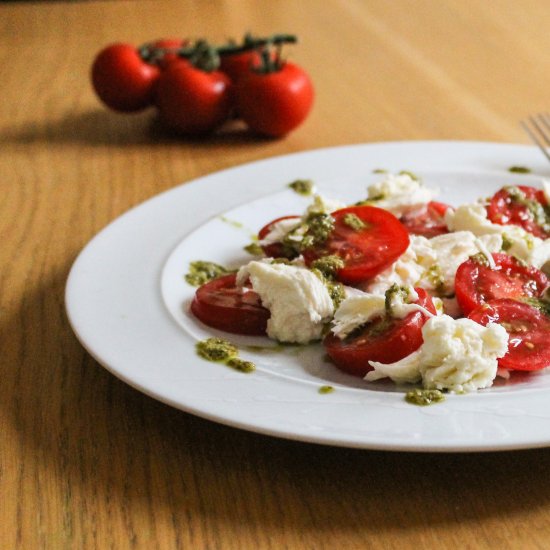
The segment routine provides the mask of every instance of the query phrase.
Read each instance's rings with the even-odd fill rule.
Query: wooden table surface
[[[64,285],[73,260],[93,235],[127,209],[178,184],[210,172],[265,157],[328,146],[377,141],[428,139],[451,139],[527,143],[517,122],[527,114],[550,109],[550,9],[547,0],[439,0],[336,0],[292,2],[158,0],[133,2],[5,3],[0,4],[0,337],[0,547],[5,549],[172,548],[196,549],[445,548],[546,548],[550,547],[550,449],[482,454],[421,454],[341,449],[281,440],[221,426],[165,406],[118,381],[87,354],[73,335],[64,312]],[[108,112],[93,95],[88,78],[91,61],[101,47],[116,40],[138,44],[163,36],[205,36],[220,42],[248,31],[263,35],[279,32],[297,33],[301,44],[289,49],[289,57],[309,70],[317,90],[315,107],[305,124],[283,140],[263,140],[239,133],[202,140],[175,139],[158,128],[153,111],[131,116]]]

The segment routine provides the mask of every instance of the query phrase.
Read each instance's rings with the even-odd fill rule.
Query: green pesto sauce
[[[412,179],[416,181],[421,181],[421,179],[419,176],[412,172],[407,170],[401,170],[399,173],[399,175],[407,175]]]
[[[441,268],[439,264],[434,264],[429,268],[425,271],[422,277],[426,279],[434,286],[437,293],[440,294],[444,294],[445,288],[445,283],[443,274]]]
[[[527,174],[531,173],[531,171],[528,167],[520,166],[512,166],[508,168],[508,171],[512,173],[523,174]]]
[[[468,258],[478,264],[482,265],[486,267],[489,267],[489,262],[484,253],[479,252],[475,254]]]
[[[311,267],[318,270],[326,277],[334,277],[337,271],[343,268],[345,264],[342,258],[336,255],[326,255],[328,256],[323,256],[317,259],[312,262]]]
[[[220,216],[220,220],[236,228],[238,228],[240,229],[244,227],[244,225],[240,222],[226,218],[225,216]]]
[[[403,297],[403,301],[406,302],[409,296],[410,292],[408,288],[400,286],[395,283],[385,292],[385,307],[386,315],[392,317],[392,301],[395,296],[400,295]]]
[[[255,242],[252,243],[244,247],[244,250],[250,254],[255,256],[259,256],[263,255],[263,250],[259,244]]]
[[[307,235],[312,237],[314,241],[314,245],[320,244],[326,241],[328,237],[334,228],[334,219],[330,214],[318,213],[309,216],[306,222],[308,226]]]
[[[204,261],[195,261],[190,263],[189,270],[185,277],[186,282],[193,286],[200,286],[222,275],[231,273],[231,271],[220,265],[212,262]]]
[[[334,272],[323,271],[314,265],[318,260],[312,264],[311,272],[324,284],[333,303],[335,309],[337,309],[345,298],[346,298],[344,285],[334,279]],[[330,256],[326,256],[325,258],[330,258]],[[323,266],[322,262],[320,266]],[[326,264],[324,267],[327,268]],[[343,261],[342,266],[343,268]]]
[[[233,357],[225,363],[230,367],[241,372],[249,373],[255,371],[256,367],[253,362],[247,361],[237,357]]]
[[[408,403],[420,406],[425,406],[433,404],[444,401],[445,397],[443,393],[439,390],[416,389],[406,392],[405,399]]]
[[[196,343],[196,351],[201,357],[210,361],[220,362],[224,362],[237,356],[238,354],[238,349],[232,344],[225,339],[212,337]]]
[[[307,218],[304,224],[300,225],[285,236],[282,242],[285,256],[292,257],[298,255],[304,250],[324,243],[334,228],[334,218],[328,214],[322,213],[312,213]],[[294,240],[293,238],[299,231],[302,232],[305,224],[305,232],[300,240]]]
[[[325,386],[321,386],[318,390],[318,393],[323,394],[327,394],[331,393],[335,391],[334,387],[329,385],[323,385]]]
[[[232,368],[240,372],[247,373],[253,372],[256,368],[254,363],[249,361],[244,360],[238,357],[238,350],[235,345],[224,339],[211,337],[196,344],[196,350],[198,355],[204,359],[215,362],[223,363]]]
[[[299,179],[290,183],[288,186],[292,189],[297,193],[304,196],[308,196],[312,194],[313,188],[313,180],[308,180]]]
[[[505,252],[509,250],[513,245],[513,241],[505,234],[507,233],[503,233],[502,236],[502,245],[501,249]]]
[[[343,216],[343,223],[351,228],[356,231],[364,230],[367,226],[356,214],[348,213]]]
[[[388,173],[388,171],[387,169],[379,168],[375,168],[377,169],[373,169],[372,173],[375,174],[384,174]]]

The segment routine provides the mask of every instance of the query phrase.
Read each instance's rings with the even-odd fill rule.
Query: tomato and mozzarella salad
[[[513,370],[540,370],[550,366],[550,305],[548,298],[550,263],[550,182],[543,182],[542,189],[520,185],[506,185],[491,197],[455,207],[434,200],[437,191],[426,187],[413,173],[384,174],[377,183],[368,186],[364,200],[350,205],[315,194],[304,213],[282,212],[275,220],[268,220],[258,233],[257,257],[234,272],[224,273],[198,287],[190,311],[204,324],[226,332],[250,335],[265,335],[279,342],[303,344],[321,341],[328,356],[338,369],[370,381],[386,377],[398,383],[420,383],[424,388],[454,392],[467,392],[491,386],[497,375],[508,377]]]

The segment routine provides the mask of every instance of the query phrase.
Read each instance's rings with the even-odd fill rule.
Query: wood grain
[[[256,159],[313,148],[369,141],[417,139],[457,139],[526,142],[517,122],[531,112],[548,110],[550,102],[550,12],[546,0],[498,0],[488,3],[459,0],[283,1],[157,1],[152,2],[8,3],[0,4],[0,348],[1,358],[0,429],[0,548],[94,549],[155,548],[209,549],[434,548],[547,548],[550,537],[550,450],[474,455],[397,454],[340,449],[283,441],[227,428],[187,415],[147,398],[111,376],[84,351],[71,332],[64,313],[63,293],[68,270],[85,243],[116,216],[155,194],[203,174]],[[305,124],[283,140],[262,140],[235,129],[206,140],[187,140],[166,134],[150,112],[127,117],[109,112],[99,104],[88,85],[89,64],[100,47],[115,40],[138,44],[161,36],[207,36],[220,41],[252,30],[260,35],[280,31],[297,33],[302,41],[289,55],[310,71],[317,90],[315,109]]]

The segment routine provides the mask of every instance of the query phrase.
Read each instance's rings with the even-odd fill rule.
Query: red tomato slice
[[[502,225],[517,225],[536,236],[545,239],[550,237],[550,231],[542,227],[537,223],[532,214],[526,206],[513,199],[508,189],[504,188],[493,195],[487,208],[488,218],[494,223]],[[542,190],[527,186],[517,186],[525,195],[526,199],[535,201],[544,207],[548,206],[547,200]]]
[[[337,255],[344,260],[345,266],[337,272],[336,279],[347,284],[356,284],[371,278],[375,276],[389,266],[403,254],[409,245],[409,236],[407,230],[395,216],[387,211],[376,207],[368,206],[353,206],[336,211],[331,214],[335,221],[334,229],[323,246],[305,250],[303,254],[307,264],[324,255]],[[365,225],[364,229],[354,229],[344,222],[346,214],[355,214]]]
[[[509,299],[497,299],[482,305],[470,313],[469,318],[484,326],[492,322],[500,324],[505,328],[509,335],[508,351],[506,355],[498,360],[499,366],[509,370],[532,371],[541,369],[550,366],[550,319],[538,309],[525,303]]]
[[[434,201],[430,201],[428,204],[417,210],[412,211],[403,215],[400,220],[407,229],[410,234],[420,235],[429,238],[448,233],[448,229],[444,220],[444,216],[447,210],[453,208],[446,204]]]
[[[244,292],[236,286],[236,274],[229,274],[210,281],[198,288],[191,306],[192,313],[205,324],[211,327],[231,333],[251,335],[265,335],[267,322],[270,315],[270,311],[262,306],[259,295],[251,290]]]
[[[281,257],[285,257],[285,253],[284,248],[281,243],[274,243],[267,245],[261,247],[266,255],[267,256],[276,258]],[[264,239],[270,232],[274,224],[282,220],[289,219],[299,219],[300,217],[296,215],[289,215],[280,217],[273,220],[260,229],[258,236],[260,240]]]
[[[392,363],[405,357],[417,350],[423,342],[421,330],[428,318],[423,312],[413,312],[402,319],[386,319],[382,317],[374,320],[367,324],[359,334],[353,334],[342,340],[331,332],[325,337],[323,343],[329,356],[338,368],[350,374],[364,377],[366,373],[374,369],[367,362],[374,361],[385,363]],[[416,288],[419,299],[415,302],[435,314],[436,311],[432,300],[425,290]]]
[[[471,259],[461,264],[456,272],[455,283],[456,298],[464,314],[467,315],[478,306],[491,300],[504,298],[517,299],[524,297],[541,297],[550,282],[546,275],[541,271],[533,267],[524,265],[517,261],[514,257],[502,253],[492,255],[496,264],[496,268],[492,269],[488,266]]]

